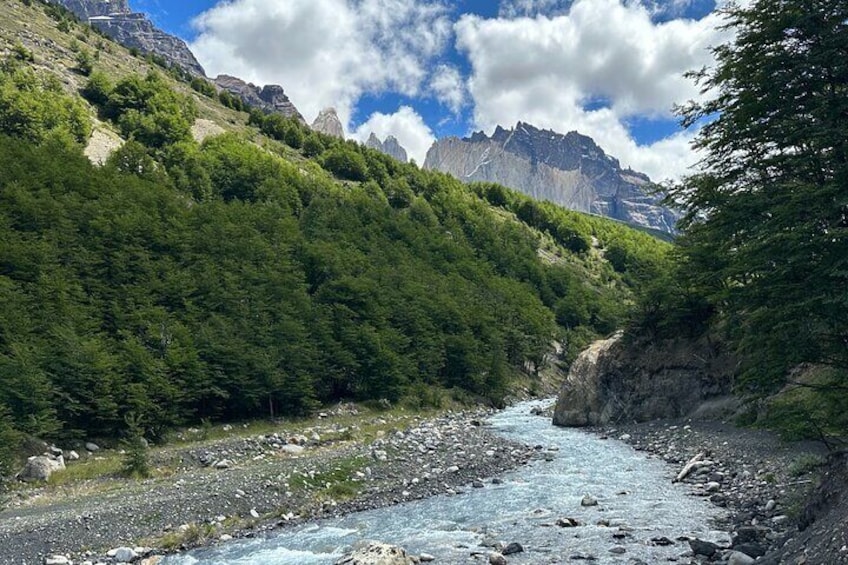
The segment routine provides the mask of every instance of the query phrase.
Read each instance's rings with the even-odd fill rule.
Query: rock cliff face
[[[589,137],[573,132],[563,135],[520,122],[511,130],[498,127],[490,138],[480,131],[469,138],[448,137],[435,142],[427,154],[423,167],[449,173],[464,181],[485,181],[496,182],[520,191],[539,200],[548,200],[571,209],[606,216],[639,226],[672,232],[679,215],[659,204],[660,197],[645,193],[651,181],[646,175],[621,167],[616,159],[608,155]]]
[[[385,154],[390,156],[399,161],[404,163],[408,162],[408,156],[406,151],[394,136],[390,135],[386,138],[384,142],[381,142],[377,136],[372,132],[365,144],[369,148],[375,149]]]
[[[336,108],[326,108],[321,111],[310,127],[315,131],[328,135],[344,139],[345,138],[344,129],[335,109]]]
[[[553,421],[555,425],[579,427],[638,422],[695,415],[714,416],[716,409],[735,408],[735,404],[729,397],[737,362],[733,357],[721,351],[720,347],[706,339],[697,341],[679,340],[635,345],[626,343],[619,332],[610,339],[595,342],[575,360],[561,389],[557,402]]]
[[[212,81],[221,90],[226,90],[252,107],[271,113],[277,113],[297,119],[302,123],[306,123],[303,117],[285,93],[282,87],[278,85],[267,85],[261,88],[238,78],[227,75],[220,75]]]
[[[151,53],[162,57],[170,63],[182,68],[195,76],[205,76],[205,72],[184,41],[157,28],[153,24],[144,14],[132,12],[127,0],[49,0],[65,7],[84,21],[99,29],[126,47],[139,49],[142,53]]]

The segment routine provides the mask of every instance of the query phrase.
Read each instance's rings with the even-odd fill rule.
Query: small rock
[[[720,483],[716,482],[708,482],[704,487],[705,492],[709,493],[713,493],[719,491],[721,487]]]
[[[425,553],[421,553],[418,557],[419,561],[423,563],[426,562],[431,562],[436,560],[435,556]]]
[[[130,563],[139,557],[139,556],[134,549],[127,547],[121,547],[109,551],[107,554],[110,558],[111,556],[115,562],[120,563]]]
[[[735,551],[743,553],[753,558],[764,556],[766,552],[764,547],[757,543],[753,542],[749,542],[732,546]]]
[[[598,506],[598,500],[588,495],[587,495],[582,498],[581,502],[581,506],[585,507],[589,507]]]
[[[772,522],[775,524],[783,524],[789,521],[789,517],[785,515],[780,515],[772,518]]]
[[[292,455],[298,455],[302,454],[306,449],[302,446],[297,444],[291,443],[293,444],[288,444],[281,446],[280,451]]]
[[[87,442],[84,447],[88,451],[93,453],[99,451],[101,448],[95,443],[91,442]]]
[[[706,541],[698,539],[690,539],[689,544],[694,554],[709,557],[715,555],[719,548],[716,544]]]
[[[222,534],[219,538],[219,540],[223,542],[230,541],[234,538],[231,535],[227,534]]]
[[[62,555],[52,555],[44,558],[44,565],[70,565],[72,564],[71,560],[67,557]]]
[[[727,565],[750,565],[754,563],[755,559],[741,552],[737,551],[732,551],[729,556],[727,561]]]
[[[472,482],[472,487],[475,488],[484,488],[484,484],[481,481],[477,480]]]
[[[651,539],[652,545],[664,547],[674,545],[673,541],[666,537],[657,537]]]
[[[491,552],[489,555],[489,561],[490,565],[507,565],[507,561],[505,557],[501,553],[495,552]]]
[[[626,553],[626,548],[625,548],[621,546],[616,546],[610,549],[609,548],[609,552],[615,554],[622,554]]]
[[[260,516],[258,512],[255,508],[251,508],[250,513],[250,515],[254,518],[258,519]]]
[[[572,518],[561,518],[557,520],[556,525],[560,527],[567,528],[577,527],[581,524],[576,520]]]
[[[216,469],[220,470],[229,468],[231,466],[231,462],[226,459],[225,459],[214,462],[212,466]]]
[[[775,509],[776,505],[776,501],[774,499],[770,499],[766,504],[765,506],[765,510],[766,512],[770,512]]]
[[[79,454],[75,451],[73,450],[68,453],[67,458],[70,461],[75,461],[80,459],[80,458]]]
[[[509,544],[505,547],[501,553],[505,556],[520,553],[524,551],[523,547],[520,543],[514,542]]]
[[[623,441],[627,441],[631,439],[632,436],[629,434],[625,434],[627,433],[623,434],[619,437],[619,440]]]

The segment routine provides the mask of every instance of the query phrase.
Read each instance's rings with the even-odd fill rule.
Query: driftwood
[[[703,466],[712,465],[712,462],[704,460],[705,454],[704,452],[700,452],[688,461],[681,471],[679,473],[673,482],[679,482],[686,478],[690,474],[694,471]]]

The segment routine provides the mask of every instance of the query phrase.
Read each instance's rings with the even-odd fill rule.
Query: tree
[[[756,0],[748,7],[732,6],[726,10],[727,26],[737,33],[733,42],[715,48],[716,66],[693,74],[709,99],[680,109],[686,126],[706,122],[696,138],[695,147],[704,152],[700,170],[672,190],[671,198],[685,205],[683,246],[695,282],[720,309],[730,338],[747,360],[746,376],[755,378],[761,392],[781,385],[788,368],[805,361],[843,368],[848,367],[848,322],[844,314],[848,305],[848,57],[848,4],[841,0]]]

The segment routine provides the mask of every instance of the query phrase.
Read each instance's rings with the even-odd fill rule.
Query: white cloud
[[[389,135],[393,135],[406,150],[409,156],[419,164],[423,164],[427,152],[435,140],[433,133],[418,113],[408,106],[402,106],[394,114],[375,113],[355,130],[352,136],[362,142],[366,141],[372,131],[383,141]]]
[[[502,0],[499,7],[499,16],[503,18],[513,18],[527,16],[532,17],[541,14],[551,15],[564,10],[571,4],[571,0]]]
[[[343,122],[348,122],[356,101],[365,93],[391,91],[411,96],[417,95],[429,74],[430,60],[443,51],[452,34],[447,8],[437,0],[235,0],[220,3],[194,20],[199,34],[190,47],[210,74],[228,73],[259,84],[273,83],[282,85],[293,102],[310,122],[323,107],[335,106]]]
[[[430,82],[430,86],[438,101],[450,109],[454,114],[458,113],[465,103],[466,99],[466,87],[463,79],[458,69],[452,66],[446,65],[439,65],[434,71]]]
[[[688,147],[689,134],[682,133],[649,146],[638,146],[628,131],[625,120],[632,117],[670,118],[673,104],[699,97],[698,88],[683,73],[710,63],[713,59],[708,48],[723,39],[716,28],[721,19],[714,13],[699,21],[679,19],[655,24],[650,10],[641,2],[614,0],[575,0],[567,13],[555,16],[486,19],[464,15],[455,26],[458,47],[468,55],[473,70],[468,89],[474,102],[476,127],[489,130],[497,124],[509,126],[521,121],[562,132],[577,130],[592,137],[610,154],[620,159],[623,165],[644,171],[657,180],[679,176],[695,159]],[[585,109],[589,101],[605,100],[601,108]]]

